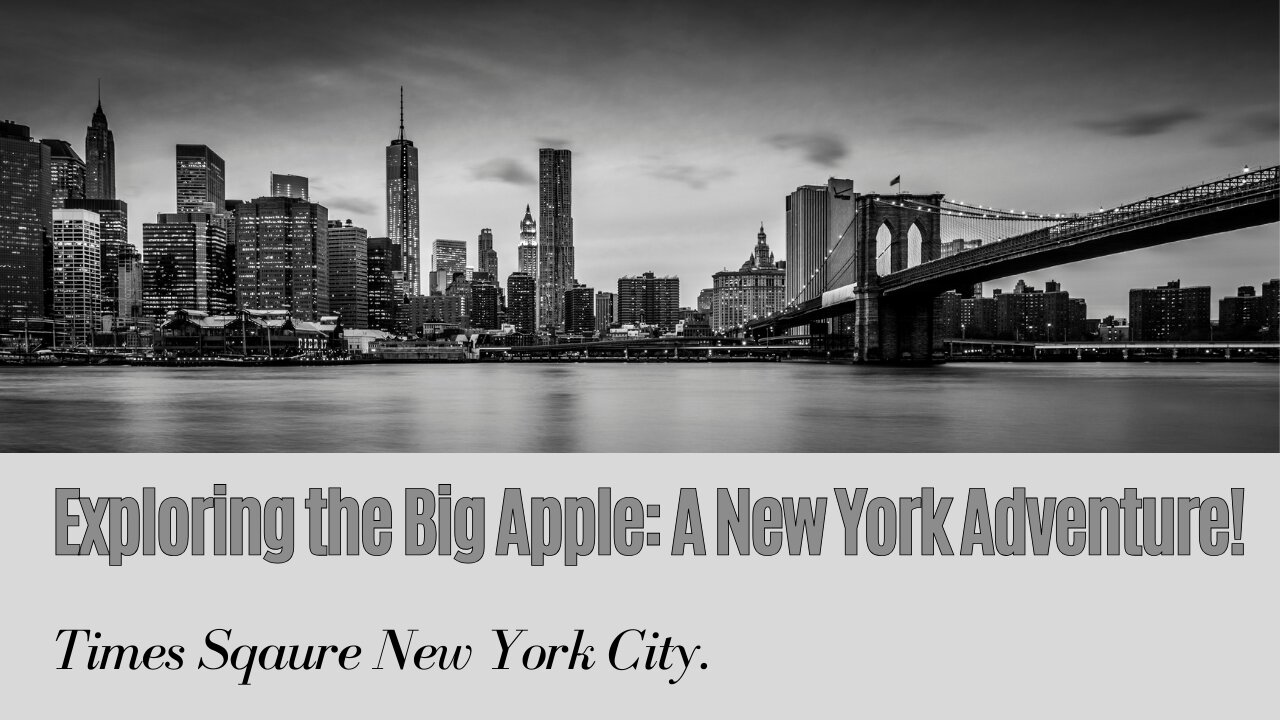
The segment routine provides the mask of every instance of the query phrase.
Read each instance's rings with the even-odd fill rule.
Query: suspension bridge
[[[948,199],[943,194],[853,194],[853,219],[815,263],[782,311],[742,323],[734,334],[754,338],[776,336],[787,330],[842,316],[851,334],[855,359],[865,361],[927,360],[933,354],[933,297],[952,289],[971,296],[974,284],[1036,270],[1172,242],[1280,221],[1280,167],[1273,166],[1156,196],[1130,204],[1086,214],[1052,214],[991,208]],[[949,238],[947,257],[943,256],[943,238]]]

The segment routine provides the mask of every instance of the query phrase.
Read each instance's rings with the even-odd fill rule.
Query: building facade
[[[527,204],[525,214],[520,224],[520,243],[518,247],[518,256],[517,271],[536,278],[538,270],[537,222],[532,217],[530,208]]]
[[[598,337],[608,337],[610,326],[616,322],[617,297],[615,293],[603,291],[598,291],[595,296],[596,331]]]
[[[492,276],[495,280],[499,277],[498,260],[498,254],[493,246],[494,242],[493,233],[490,228],[485,228],[480,231],[478,238],[478,270]]]
[[[355,226],[349,219],[345,222],[329,220],[327,237],[328,259],[329,312],[339,315],[345,328],[367,329],[369,321],[369,280],[368,251],[369,243],[366,229]]]
[[[118,316],[122,315],[117,302],[119,285],[119,268],[121,255],[138,253],[135,247],[129,244],[128,233],[128,207],[124,201],[115,199],[70,199],[66,201],[65,208],[87,210],[97,213],[100,221],[101,273],[102,295],[102,312],[107,315]]]
[[[90,344],[99,322],[101,303],[100,222],[98,214],[85,210],[54,209],[52,213],[52,291],[53,305],[51,315],[65,319],[69,344],[74,345]]]
[[[508,275],[507,286],[507,321],[515,327],[520,334],[533,334],[536,330],[536,319],[537,299],[536,282],[534,276],[525,272],[516,272]]]
[[[646,272],[641,275],[623,277],[618,279],[617,310],[619,323],[640,325],[644,324],[653,325],[664,331],[673,331],[679,319],[679,277],[656,277],[653,272]]]
[[[222,315],[231,310],[229,278],[224,277],[221,269],[226,265],[224,257],[227,251],[226,232],[217,217],[208,213],[163,213],[157,215],[157,222],[143,224],[144,280],[144,309],[146,316],[160,319],[172,310],[190,310]]]
[[[579,284],[566,291],[564,300],[565,324],[565,333],[572,335],[589,335],[596,331],[595,304],[595,292],[592,288]]]
[[[386,149],[387,235],[394,250],[392,255],[397,265],[392,272],[397,273],[396,279],[406,295],[421,295],[419,179],[418,150],[405,136],[403,94],[403,87],[401,93],[399,137],[390,142]]]
[[[712,333],[722,333],[732,329],[742,323],[783,310],[787,302],[785,278],[785,271],[777,267],[772,253],[768,245],[766,234],[761,224],[752,253],[737,271],[722,271],[714,274],[709,316]]]
[[[501,326],[499,322],[500,306],[500,293],[495,276],[485,272],[476,272],[470,282],[470,294],[468,306],[469,312],[468,317],[471,327],[481,329],[497,329]]]
[[[236,294],[240,309],[288,311],[293,317],[316,321],[320,316],[329,314],[328,213],[324,206],[298,199],[283,197],[262,197],[241,205],[237,212],[236,233]]]
[[[55,139],[45,139],[40,141],[50,149],[51,199],[53,209],[65,208],[68,200],[77,200],[85,198],[85,163],[69,142]]]
[[[540,205],[538,255],[538,327],[541,332],[555,332],[564,328],[563,294],[572,287],[575,270],[572,206],[572,156],[570,150],[543,148],[539,150],[539,197]]]
[[[177,144],[176,149],[176,208],[178,213],[203,213],[218,217],[225,212],[225,164],[222,158],[206,145],[195,145]]]
[[[431,267],[433,271],[447,273],[448,282],[452,282],[453,273],[465,273],[467,264],[467,247],[465,241],[458,240],[436,239],[432,245]]]
[[[396,266],[394,248],[389,237],[368,239],[367,256],[368,328],[391,332],[396,330],[396,309],[403,296],[394,270]]]
[[[0,329],[7,329],[17,318],[40,318],[46,315],[46,273],[47,246],[52,228],[51,171],[50,151],[47,146],[32,139],[28,127],[7,121],[0,121],[0,207],[0,257],[5,258],[0,264]]]
[[[116,200],[115,154],[114,137],[110,129],[99,96],[99,101],[90,123],[86,129],[85,154],[86,171],[85,176],[85,195],[87,199]]]
[[[309,201],[309,178],[302,176],[270,173],[270,195],[274,197],[284,197]]]
[[[1131,289],[1129,293],[1129,318],[1130,336],[1133,341],[1186,341],[1210,339],[1210,288],[1206,286],[1182,288],[1179,280],[1174,280],[1165,285],[1154,288]]]
[[[840,243],[841,236],[849,230],[854,217],[853,182],[847,179],[830,178],[825,186],[801,186],[785,198],[786,226],[786,265],[784,278],[789,304],[798,304],[820,297],[825,290],[852,282],[854,278],[853,257],[854,243]],[[790,329],[789,334],[806,335],[812,332],[807,325]]]

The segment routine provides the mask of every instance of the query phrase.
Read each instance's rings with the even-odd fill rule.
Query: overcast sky
[[[385,234],[384,147],[397,134],[399,86],[405,85],[407,135],[420,150],[422,249],[425,262],[433,238],[466,239],[473,266],[479,229],[493,227],[503,277],[515,267],[519,223],[526,204],[537,204],[537,149],[549,145],[573,149],[577,277],[595,289],[614,290],[618,276],[649,271],[680,276],[683,305],[691,305],[714,271],[743,263],[762,220],[776,256],[785,257],[784,197],[797,186],[848,176],[860,192],[889,191],[888,180],[901,173],[906,191],[940,191],[972,203],[1047,212],[1079,212],[1121,204],[1280,160],[1280,17],[1275,0],[1236,0],[1216,11],[1203,3],[893,2],[484,2],[343,2],[163,3],[34,3],[4,11],[8,29],[0,49],[0,116],[31,126],[33,135],[71,140],[81,152],[101,76],[104,108],[117,143],[118,195],[130,204],[132,241],[141,247],[141,224],[174,207],[174,144],[207,143],[226,160],[229,199],[266,195],[270,171],[310,176],[312,199],[380,236]],[[1214,299],[1280,275],[1280,235],[1273,225],[1060,267],[1026,276],[1037,287],[1052,277],[1089,302],[1090,316],[1127,315],[1127,289],[1181,278],[1185,284],[1212,285]]]

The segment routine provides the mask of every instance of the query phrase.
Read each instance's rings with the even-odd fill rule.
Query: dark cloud
[[[1261,111],[1236,118],[1228,128],[1213,136],[1212,140],[1213,144],[1222,147],[1234,147],[1252,144],[1258,142],[1275,142],[1280,135],[1280,116],[1273,111]]]
[[[734,173],[726,168],[706,168],[684,164],[664,164],[649,167],[644,171],[650,176],[659,179],[682,183],[694,189],[705,189],[712,181],[729,177]]]
[[[948,138],[961,138],[981,134],[987,132],[987,128],[979,124],[967,122],[928,118],[908,118],[900,123],[899,127],[900,131],[933,137]]]
[[[537,176],[516,160],[508,158],[496,158],[484,162],[472,168],[473,177],[478,180],[494,180],[517,185],[532,185],[537,183]]]
[[[813,133],[807,134],[787,133],[774,135],[765,139],[766,143],[776,148],[784,150],[800,150],[808,161],[824,167],[832,167],[849,154],[848,147],[842,139],[827,133]]]
[[[345,196],[334,197],[312,198],[312,202],[319,202],[332,211],[345,211],[355,215],[367,216],[381,211],[381,206],[377,203],[361,197]]]
[[[570,140],[558,138],[539,137],[534,139],[540,148],[552,148],[561,149],[565,148],[571,144]]]
[[[1101,134],[1122,137],[1142,137],[1162,134],[1186,122],[1200,118],[1203,113],[1189,108],[1173,108],[1161,111],[1140,112],[1107,119],[1081,121],[1078,125]]]

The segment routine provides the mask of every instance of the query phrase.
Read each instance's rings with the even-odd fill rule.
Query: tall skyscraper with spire
[[[538,253],[536,229],[537,225],[531,214],[531,207],[527,204],[525,215],[520,224],[520,244],[518,248],[518,272],[527,274],[533,278],[537,278],[538,266]]]
[[[540,208],[538,258],[538,328],[547,332],[561,331],[564,327],[564,293],[571,288],[574,275],[574,257],[572,203],[571,150],[543,148],[539,152],[540,165],[539,178]]]
[[[418,152],[411,141],[405,138],[403,91],[401,86],[399,136],[386,147],[387,233],[390,240],[394,266],[393,273],[398,273],[404,293],[408,295],[421,295],[419,199],[418,174]]]
[[[478,235],[478,271],[490,274],[495,283],[498,277],[498,254],[493,248],[493,234],[491,228],[483,228]]]
[[[85,199],[116,199],[115,164],[115,153],[113,133],[109,128],[101,103],[101,85],[99,81],[98,104],[86,133],[85,148]]]

